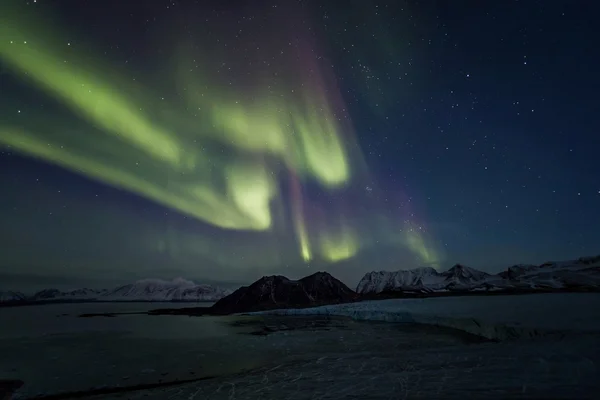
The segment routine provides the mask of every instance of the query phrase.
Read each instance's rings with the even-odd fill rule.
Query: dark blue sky
[[[593,1],[338,2],[253,2],[165,1],[127,2],[109,0],[67,1],[19,1],[32,16],[40,15],[62,30],[50,35],[54,43],[66,42],[80,52],[66,63],[86,62],[104,73],[109,67],[121,71],[118,78],[106,72],[102,79],[116,85],[124,78],[166,102],[153,104],[155,121],[181,109],[185,90],[165,77],[176,62],[174,48],[192,42],[185,55],[201,66],[215,94],[223,87],[253,101],[264,88],[310,88],[327,98],[335,116],[343,121],[342,138],[361,155],[348,158],[360,173],[347,190],[335,192],[298,172],[282,173],[281,163],[265,163],[281,189],[274,225],[268,232],[222,229],[130,188],[115,185],[70,166],[0,141],[0,238],[4,248],[0,256],[0,275],[2,284],[16,286],[102,286],[145,277],[171,278],[180,276],[205,282],[245,283],[266,274],[278,273],[298,277],[318,269],[326,269],[353,286],[366,271],[403,269],[428,264],[444,269],[457,262],[493,272],[514,263],[533,263],[597,254],[600,250],[600,164],[597,157],[600,144],[598,55],[594,17],[600,10]],[[94,147],[98,124],[73,112],[65,99],[30,80],[24,69],[14,68],[6,52],[0,54],[1,130],[31,130],[42,143],[49,128],[62,131],[65,145],[75,134],[87,149]],[[360,248],[348,258],[332,263],[317,255],[310,260],[300,258],[295,210],[300,201],[313,246],[318,247],[320,215],[342,210]],[[296,38],[311,44],[294,65],[278,58]],[[406,221],[426,233],[403,240],[387,240],[388,233]],[[190,125],[159,121],[179,134]],[[318,85],[311,80],[316,69],[324,71]],[[297,174],[300,178],[302,194],[292,191]],[[264,71],[269,72],[256,82],[247,76]],[[148,175],[144,178],[159,186],[162,181]],[[217,145],[202,151],[223,152]],[[115,149],[114,160],[123,160]],[[218,162],[210,168],[226,168]]]

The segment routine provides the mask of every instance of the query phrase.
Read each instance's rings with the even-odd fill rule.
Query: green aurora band
[[[275,228],[273,206],[284,201],[279,180],[293,175],[290,202],[284,209],[290,210],[301,259],[307,262],[316,258],[331,263],[354,257],[360,250],[376,243],[365,238],[363,230],[339,212],[328,225],[312,226],[305,212],[303,181],[313,181],[329,192],[338,193],[363,179],[367,173],[350,126],[344,124],[334,111],[336,103],[324,88],[324,79],[317,74],[307,78],[298,90],[282,92],[258,90],[247,101],[232,91],[226,92],[206,76],[200,76],[188,66],[192,62],[176,53],[178,66],[174,78],[184,90],[184,105],[162,100],[147,87],[135,88],[125,73],[93,61],[74,46],[69,46],[58,28],[48,23],[49,17],[38,18],[25,8],[11,7],[4,3],[0,7],[0,61],[15,75],[59,102],[87,126],[82,129],[46,123],[42,126],[24,122],[3,123],[0,127],[0,143],[28,156],[35,157],[116,187],[132,192],[216,227],[232,230],[267,231]],[[408,247],[424,263],[435,266],[439,257],[421,231],[408,222],[396,223],[393,218],[382,218],[378,228],[387,241]]]

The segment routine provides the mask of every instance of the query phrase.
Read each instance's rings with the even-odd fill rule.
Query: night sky
[[[429,266],[444,270],[458,262],[493,273],[514,263],[538,263],[600,253],[600,142],[597,5],[594,1],[241,1],[3,0],[0,9],[0,283],[3,289],[26,289],[44,287],[105,287],[147,277],[171,279],[179,276],[205,283],[246,284],[264,275],[282,274],[294,279],[324,269],[353,287],[365,272]]]

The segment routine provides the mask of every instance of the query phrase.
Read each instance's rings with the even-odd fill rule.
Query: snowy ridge
[[[428,267],[392,272],[381,271],[368,273],[362,278],[357,287],[357,292],[361,294],[374,294],[395,291],[429,293],[427,292],[457,291],[498,291],[503,290],[507,291],[545,289],[600,289],[600,256],[584,257],[574,260],[555,262],[548,262],[538,266],[532,265],[515,265],[500,273],[494,275],[458,264],[446,271],[440,272]]]
[[[37,292],[26,300],[39,301],[60,299],[71,300],[78,300],[93,299],[103,294],[105,291],[85,288],[81,289],[77,289],[68,291],[61,291],[57,289],[49,288],[51,289],[45,289]]]
[[[103,293],[99,298],[102,300],[135,300],[158,301],[215,301],[221,299],[232,292],[208,285],[200,284],[181,278],[175,278],[174,280],[168,281],[157,279],[144,279],[131,284],[124,285]]]
[[[394,272],[389,272],[383,271],[367,273],[361,280],[356,289],[357,293],[378,293],[399,288],[412,288],[427,291],[428,288],[435,289],[433,288],[443,287],[444,278],[434,269],[430,267],[424,267],[411,270],[402,270]]]
[[[26,297],[23,293],[19,292],[11,291],[0,291],[0,302],[8,302],[21,301],[25,299]]]
[[[197,284],[192,281],[181,278],[177,278],[170,281],[155,279],[145,279],[109,290],[98,290],[85,288],[65,291],[52,288],[39,291],[29,297],[19,292],[0,292],[0,302],[6,303],[31,302],[66,301],[216,301],[230,294],[232,290],[226,290],[206,284]]]
[[[447,285],[464,286],[468,287],[474,283],[483,281],[488,278],[490,274],[471,268],[465,266],[460,264],[457,264],[451,268],[447,271],[439,274],[445,278],[444,281]]]

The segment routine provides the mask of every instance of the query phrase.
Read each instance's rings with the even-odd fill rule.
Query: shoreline
[[[137,312],[121,312],[87,313],[78,316],[83,317],[89,317],[102,316],[106,317],[129,314],[164,315],[178,315],[199,316],[206,315],[219,316],[253,312],[266,311],[284,308],[308,308],[338,304],[350,304],[367,301],[394,299],[419,299],[449,297],[483,297],[498,296],[544,294],[561,293],[600,293],[600,288],[578,287],[570,287],[568,288],[541,288],[494,290],[451,290],[436,292],[392,291],[381,292],[376,294],[370,294],[358,295],[355,300],[348,302],[332,302],[316,303],[308,305],[277,305],[266,307],[259,306],[249,311],[229,312],[210,309],[216,301],[174,300],[107,300],[85,299],[72,299],[44,300],[38,301],[20,300],[4,302],[0,302],[0,308],[7,308],[59,304],[80,304],[113,303],[141,304],[162,303],[199,305],[194,307],[166,308],[160,308]],[[208,304],[212,306],[202,306]]]

